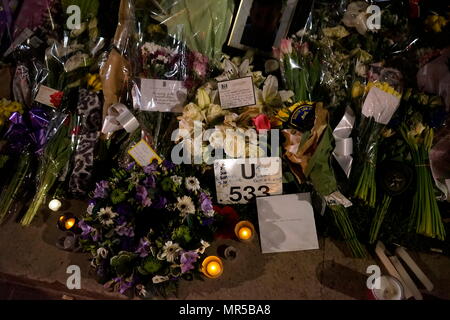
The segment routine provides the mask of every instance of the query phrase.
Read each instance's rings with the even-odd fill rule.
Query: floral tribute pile
[[[92,265],[95,269],[98,279],[104,282],[106,287],[118,288],[119,293],[123,293],[130,288],[139,288],[139,295],[147,296],[146,290],[158,290],[156,285],[168,281],[175,281],[181,278],[193,279],[192,272],[198,272],[201,258],[209,244],[205,239],[210,239],[215,226],[215,213],[209,192],[201,188],[199,180],[195,177],[182,177],[185,173],[168,161],[160,165],[156,162],[142,169],[132,162],[126,169],[114,170],[111,179],[98,182],[86,214],[78,224],[81,231],[81,244],[85,250],[92,252],[93,256]]]
[[[245,219],[257,225],[256,197],[247,197],[248,203],[219,206],[215,188],[214,160],[219,156],[230,159],[277,157],[281,158],[283,194],[309,192],[317,199],[314,210],[318,234],[346,242],[345,254],[357,258],[366,257],[378,240],[388,244],[396,243],[412,249],[450,254],[449,230],[450,172],[450,73],[450,9],[440,1],[376,1],[381,20],[370,1],[313,1],[311,6],[298,2],[298,15],[285,39],[274,45],[272,53],[250,48],[244,53],[226,45],[237,10],[235,0],[175,1],[27,0],[22,2],[3,0],[0,17],[0,53],[0,99],[0,223],[12,222],[14,216],[23,227],[40,222],[42,208],[53,199],[56,204],[75,199],[86,202],[87,212],[74,212],[75,218],[62,216],[59,221],[73,245],[64,249],[89,253],[93,276],[107,289],[144,298],[165,295],[180,282],[201,276],[201,266],[212,240],[235,237],[234,226]],[[79,6],[79,24],[68,8]],[[235,81],[243,86],[225,95]]]

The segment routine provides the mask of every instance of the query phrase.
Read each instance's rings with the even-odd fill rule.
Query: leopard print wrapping
[[[101,126],[101,103],[99,94],[84,89],[80,89],[79,94],[79,100],[77,108],[78,112],[81,117],[81,122],[79,134],[79,141],[74,159],[74,168],[69,183],[70,192],[75,196],[81,197],[86,195],[90,188],[94,166],[94,151],[100,134]]]

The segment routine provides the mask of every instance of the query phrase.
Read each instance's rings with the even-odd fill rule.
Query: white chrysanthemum
[[[177,186],[182,184],[182,177],[175,175],[171,177],[172,180]]]
[[[107,207],[105,208],[101,208],[99,213],[98,216],[99,220],[103,225],[110,226],[114,224],[114,220],[113,219],[118,216],[118,214],[114,212],[113,212],[111,207]]]
[[[98,249],[97,252],[97,256],[99,256],[104,259],[106,259],[106,258],[108,255],[108,250],[102,247]]]
[[[211,246],[210,245],[207,241],[201,240],[201,243],[202,247],[197,249],[196,252],[197,253],[201,255],[203,255],[204,254],[206,249]]]
[[[185,180],[185,186],[187,190],[192,191],[196,191],[200,190],[200,183],[198,179],[194,177],[187,177]]]
[[[177,198],[178,202],[176,206],[176,208],[180,211],[181,215],[185,216],[189,214],[194,214],[195,212],[195,207],[193,202],[191,198],[187,196],[183,196],[182,198],[179,197]]]
[[[169,277],[165,276],[155,276],[152,278],[152,282],[155,284],[158,284],[169,280]]]
[[[171,242],[173,241],[167,241],[160,252],[158,253],[157,258],[160,260],[166,260],[171,263],[174,263],[176,259],[179,255],[182,250],[182,248],[176,243]]]

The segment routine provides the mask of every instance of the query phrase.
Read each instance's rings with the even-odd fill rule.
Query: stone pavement
[[[311,251],[271,254],[261,254],[258,239],[246,244],[231,240],[216,241],[206,253],[217,255],[217,247],[229,243],[238,249],[238,257],[232,261],[224,261],[224,274],[220,279],[202,281],[196,280],[191,282],[181,281],[177,299],[208,300],[234,299],[233,300],[255,299],[296,300],[300,299],[313,300],[321,299],[330,300],[367,299],[366,270],[369,265],[378,264],[374,258],[354,259],[345,256],[342,251],[343,243],[324,238],[319,239],[320,249]],[[56,248],[55,243],[62,234],[56,227],[58,215],[43,208],[30,228],[23,228],[11,219],[4,225],[0,227],[0,299],[60,299],[65,295],[78,299],[126,299],[121,295],[108,292],[89,275],[89,255],[62,251]],[[450,258],[434,253],[409,253],[436,286],[427,299],[450,299]],[[71,265],[79,265],[82,273],[82,290],[69,290],[65,285],[68,275],[65,270]],[[78,213],[85,211],[85,203],[73,201],[67,211]]]

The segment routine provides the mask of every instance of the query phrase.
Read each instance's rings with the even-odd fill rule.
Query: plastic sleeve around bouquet
[[[359,132],[357,140],[358,156],[358,164],[354,171],[356,179],[358,180],[355,191],[355,197],[359,198],[371,207],[375,207],[376,199],[376,185],[375,176],[379,142],[381,130],[388,124],[400,105],[403,87],[402,75],[399,71],[395,69],[374,66],[369,73],[369,81],[366,87],[366,94],[361,112],[362,117],[358,128]]]
[[[53,187],[62,171],[66,168],[73,154],[75,146],[75,142],[74,135],[77,133],[75,129],[79,119],[74,116],[70,116],[61,113],[57,113],[51,122],[53,126],[48,129],[54,133],[48,142],[40,159],[39,167],[37,173],[37,191],[33,199],[29,208],[20,222],[24,226],[30,225],[41,206],[45,201],[47,195]]]
[[[213,1],[195,0],[163,0],[159,1],[151,1],[156,6],[152,12],[152,17],[167,28],[168,34],[180,41],[184,42],[191,51],[198,52],[212,60],[219,63],[222,53],[222,48],[227,39],[233,18],[235,2],[232,0],[217,0]]]

